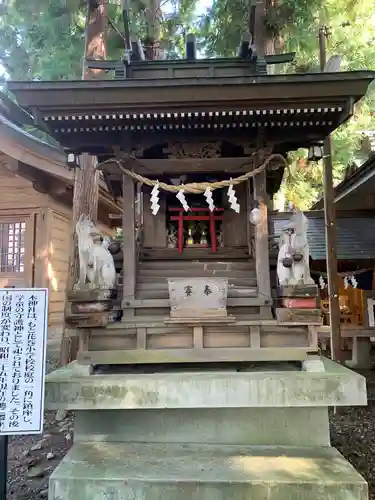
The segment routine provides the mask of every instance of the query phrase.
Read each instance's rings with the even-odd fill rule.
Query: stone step
[[[178,498],[182,500],[242,499],[261,500],[330,500],[367,500],[367,483],[335,449],[328,447],[256,447],[232,445],[216,445],[113,443],[75,443],[50,478],[49,489],[49,500],[91,500],[98,497],[111,499],[174,500]]]

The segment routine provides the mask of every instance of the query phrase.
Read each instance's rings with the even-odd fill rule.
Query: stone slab
[[[365,481],[335,449],[327,447],[292,448],[196,445],[167,445],[143,444],[88,443],[75,444],[50,477],[49,500],[210,500],[328,500],[367,500],[367,486]]]
[[[351,406],[367,404],[366,387],[365,378],[323,357],[325,371],[278,371],[274,366],[272,370],[265,369],[244,372],[226,371],[211,372],[205,371],[194,372],[190,371],[158,372],[143,374],[127,372],[120,374],[82,375],[82,367],[75,362],[48,375],[46,379],[45,406],[48,410],[66,409],[73,410],[122,409],[202,408],[297,407]]]
[[[328,408],[308,408],[275,408],[271,411],[267,408],[237,408],[203,409],[122,410],[75,411],[74,436],[75,442],[105,441],[110,442],[167,443],[237,444],[247,445],[298,446],[330,446]],[[103,426],[103,422],[111,423]]]

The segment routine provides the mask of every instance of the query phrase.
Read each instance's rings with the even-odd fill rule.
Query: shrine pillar
[[[123,230],[123,271],[122,282],[123,292],[122,301],[123,315],[128,317],[134,315],[134,308],[131,307],[135,297],[136,275],[137,256],[136,251],[136,239],[135,216],[135,184],[133,180],[130,176],[123,174],[122,188],[123,194],[123,222],[122,226]]]
[[[253,181],[254,199],[259,202],[259,208],[261,215],[260,223],[254,227],[254,247],[255,251],[256,267],[258,294],[271,303],[272,300],[271,295],[270,272],[269,253],[268,228],[268,205],[267,207],[268,198],[266,190],[266,173],[264,171],[254,177]]]
[[[162,194],[159,198],[159,203],[160,207],[157,214],[153,215],[150,208],[151,203],[150,199],[152,194],[146,192],[143,197],[143,244],[145,247],[156,248],[166,248],[167,244],[166,204],[166,198]]]
[[[248,219],[245,207],[247,202],[246,197],[246,182],[235,186],[236,197],[240,206],[240,212],[238,213],[228,208],[224,211],[222,227],[223,243],[225,247],[243,246],[247,246],[247,221]]]

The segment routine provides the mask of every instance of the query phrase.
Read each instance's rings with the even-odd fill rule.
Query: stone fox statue
[[[89,217],[81,215],[75,227],[78,242],[79,264],[79,279],[75,287],[76,289],[80,289],[84,288],[87,282],[94,288],[102,288],[111,289],[115,286],[116,280],[116,273],[113,258],[108,249],[109,242],[107,238],[103,238]]]
[[[278,280],[280,285],[310,285],[315,283],[310,275],[309,260],[309,249],[307,236],[308,220],[302,211],[296,210],[289,222],[283,229],[279,241],[279,250],[277,264],[277,270]]]

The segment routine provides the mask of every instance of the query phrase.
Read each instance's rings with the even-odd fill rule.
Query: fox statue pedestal
[[[120,367],[104,374],[79,365],[75,362],[50,374],[46,383],[46,408],[50,410],[66,409],[75,411],[74,445],[50,477],[49,500],[245,500],[368,500],[367,483],[330,444],[328,406],[366,405],[365,378],[324,358],[325,372],[316,371],[314,361],[299,365],[278,363],[247,366],[244,372],[229,368],[211,371],[164,371],[156,366],[150,367],[148,373],[135,373]]]

